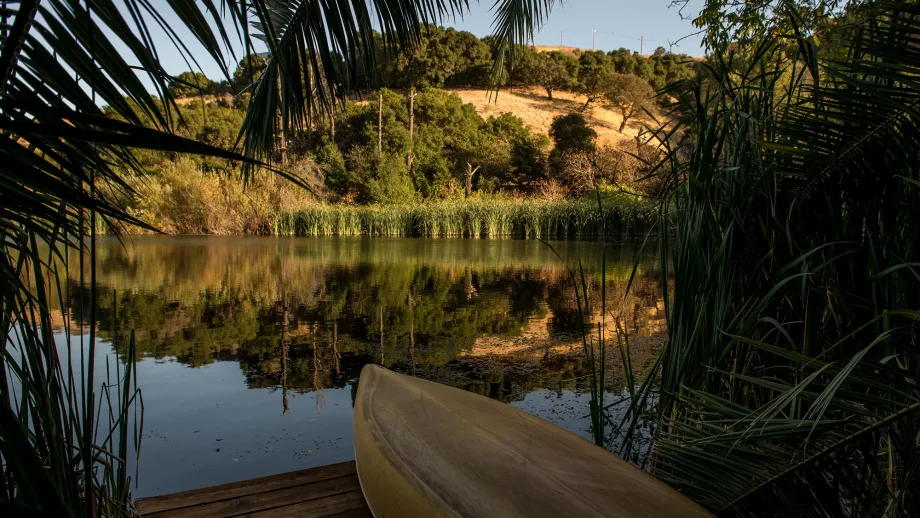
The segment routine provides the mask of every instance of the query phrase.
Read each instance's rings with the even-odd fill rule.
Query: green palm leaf
[[[132,190],[124,175],[144,176],[145,170],[132,151],[142,148],[203,155],[238,161],[248,170],[265,167],[279,135],[302,129],[334,107],[344,94],[368,86],[359,81],[371,71],[378,51],[372,29],[381,29],[383,51],[395,52],[417,43],[425,26],[467,12],[467,0],[289,0],[170,0],[161,3],[148,0],[9,0],[0,5],[0,16],[4,21],[0,53],[0,244],[0,320],[4,354],[0,366],[0,457],[0,507],[22,506],[21,510],[90,516],[133,513],[126,460],[130,408],[138,401],[130,355],[124,370],[105,386],[121,384],[116,404],[107,389],[97,395],[94,365],[95,326],[89,325],[89,349],[82,379],[60,366],[72,359],[59,359],[48,311],[55,299],[69,296],[61,283],[71,248],[88,255],[87,274],[80,277],[91,294],[89,320],[93,322],[96,297],[94,247],[95,232],[100,223],[115,231],[123,224],[147,226],[120,207],[113,199]],[[255,87],[243,131],[243,153],[232,152],[177,136],[182,123],[170,86],[173,80],[161,64],[154,34],[161,32],[190,68],[199,68],[198,56],[207,55],[229,80],[228,63],[236,63],[235,51],[255,52],[254,38],[263,42],[271,54],[268,69]],[[532,2],[520,1],[522,7],[503,17],[508,27],[520,27],[520,20],[532,20]],[[525,36],[519,28],[505,34],[506,41]],[[95,419],[110,415],[102,433]],[[179,28],[192,34],[191,42],[181,39]],[[42,257],[39,242],[51,247]],[[16,396],[10,390],[11,383],[21,388]],[[292,180],[283,170],[272,170]]]

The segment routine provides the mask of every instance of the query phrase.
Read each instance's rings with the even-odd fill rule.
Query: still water
[[[589,439],[587,369],[578,332],[578,309],[566,266],[583,265],[589,283],[593,317],[599,317],[601,282],[607,282],[607,319],[618,319],[629,333],[634,368],[640,377],[664,331],[660,282],[652,257],[642,257],[629,295],[625,291],[638,250],[629,244],[606,245],[606,278],[601,277],[602,244],[586,242],[555,242],[552,249],[536,241],[435,239],[133,237],[123,242],[102,239],[97,246],[99,299],[95,316],[103,353],[122,354],[133,331],[139,358],[137,372],[144,405],[143,432],[135,497],[150,496],[306,468],[353,459],[352,407],[361,368],[369,362],[501,400]],[[608,371],[610,399],[623,390],[622,366],[612,361]],[[73,322],[89,322],[88,309],[66,308]],[[73,279],[71,294],[83,288]]]

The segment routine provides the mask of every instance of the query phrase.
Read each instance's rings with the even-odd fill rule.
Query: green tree
[[[384,85],[400,88],[414,87],[419,88],[453,86],[478,86],[487,84],[492,64],[491,52],[487,44],[469,32],[435,26],[427,26],[419,43],[392,60],[382,59]]]
[[[535,85],[531,71],[537,67],[537,62],[540,57],[540,53],[535,50],[535,48],[529,45],[521,45],[515,48],[515,58],[513,63],[509,61],[506,64],[506,72],[510,73],[511,83],[514,85]]]
[[[424,147],[429,148],[428,157],[439,153],[442,159],[419,164],[425,176],[424,180],[429,182],[428,191],[433,194],[437,191],[443,192],[445,181],[452,178],[465,187],[471,188],[472,177],[482,169],[489,170],[493,149],[494,139],[488,131],[486,123],[472,105],[463,103],[457,96],[440,90],[430,90],[418,95],[416,99],[416,121],[419,125],[419,133]],[[449,167],[447,171],[437,169],[445,165]],[[434,182],[439,176],[440,182]]]
[[[345,158],[336,143],[324,135],[320,144],[315,152],[317,161],[327,167],[327,173],[325,179],[326,186],[334,193],[340,196],[347,192],[349,180]]]
[[[583,115],[579,113],[568,113],[570,114],[557,116],[553,121],[550,128],[549,134],[554,144],[554,150],[563,153],[581,151],[593,151],[596,145],[597,133],[595,130],[589,127]]]
[[[658,47],[652,56],[646,57],[640,55],[627,49],[620,49],[608,53],[613,65],[613,69],[619,74],[632,74],[648,81],[653,88],[657,90],[673,82],[693,76],[696,66],[696,61],[691,57],[683,54],[678,55],[668,52],[662,47]]]
[[[416,192],[423,197],[443,196],[460,186],[472,188],[476,180],[483,177],[500,177],[510,166],[510,139],[498,138],[489,123],[480,116],[472,105],[463,103],[458,96],[436,89],[430,89],[416,94],[415,102],[414,135],[411,140],[413,157],[411,169],[406,169]],[[383,90],[382,126],[378,126],[378,103],[373,101],[365,104],[349,103],[346,114],[337,126],[336,142],[345,157],[347,177],[342,183],[335,174],[330,176],[330,189],[339,193],[354,192],[359,200],[382,199],[368,194],[368,183],[376,177],[373,169],[379,165],[368,158],[376,153],[379,127],[383,154],[392,157],[399,157],[406,164],[410,148],[408,101],[407,97],[389,90]],[[327,150],[319,159],[323,162],[336,156]],[[336,164],[326,164],[334,169]]]
[[[345,159],[349,165],[348,174],[358,202],[365,203],[399,204],[412,202],[415,198],[415,190],[404,157],[388,152],[378,154],[373,150],[366,147],[352,148]]]
[[[622,74],[631,74],[638,75],[639,67],[639,62],[645,60],[645,58],[637,53],[624,48],[619,49],[608,53],[615,71]]]
[[[342,195],[353,196],[356,201],[363,203],[390,203],[405,202],[413,199],[415,193],[405,159],[409,149],[408,114],[406,99],[392,90],[384,89],[379,92],[383,100],[381,111],[377,95],[370,96],[371,102],[362,104],[349,103],[341,122],[337,127],[336,137],[337,147],[344,158],[344,175],[334,175],[327,177],[327,184],[330,189]],[[333,168],[338,167],[338,154],[330,147],[324,146],[320,159],[332,161],[328,165]],[[381,154],[377,152],[378,136],[381,143]],[[378,116],[383,122],[382,126],[378,124]],[[395,163],[402,160],[402,167]]]
[[[512,141],[509,178],[517,188],[531,188],[536,181],[545,177],[547,168],[547,151],[550,141],[545,135],[541,134]]]
[[[587,68],[595,66],[608,67],[612,66],[612,62],[610,56],[606,53],[602,51],[592,50],[583,51],[578,54],[578,60],[580,68]]]
[[[550,51],[545,54],[554,60],[564,65],[569,76],[573,82],[579,77],[580,67],[581,66],[579,60],[569,53],[558,51]]]
[[[549,99],[553,100],[553,91],[571,88],[573,81],[564,63],[550,55],[542,53],[533,53],[534,55],[522,64],[519,77],[521,82],[525,84],[541,86],[546,92]]]
[[[582,108],[583,112],[593,102],[602,99],[610,89],[613,76],[615,73],[610,66],[597,64],[580,67],[580,72],[578,90],[586,98],[585,103]]]
[[[549,144],[549,140],[544,134],[536,134],[518,117],[509,113],[504,113],[498,117],[489,117],[488,122],[490,129],[497,142],[507,145],[507,165],[502,171],[496,171],[496,175],[501,175],[499,180],[513,184],[516,188],[530,188],[535,181],[544,177],[546,170],[546,149]]]
[[[170,91],[174,97],[185,97],[211,93],[214,83],[201,72],[192,72],[188,71],[180,74],[173,80],[170,86]]]
[[[252,85],[259,80],[267,65],[267,61],[264,56],[257,54],[249,54],[241,59],[233,74],[233,88],[238,93],[247,89]]]
[[[654,92],[647,81],[631,74],[612,74],[605,97],[606,102],[618,110],[622,118],[618,131],[623,132],[628,121],[641,111],[651,107]]]
[[[555,145],[549,156],[549,163],[555,178],[572,194],[580,195],[595,181],[595,169],[594,165],[597,135],[596,131],[588,126],[582,114],[578,113],[555,117],[550,129],[550,135]]]

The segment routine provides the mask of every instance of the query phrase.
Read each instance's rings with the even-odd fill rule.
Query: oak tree
[[[619,129],[621,133],[625,128],[627,121],[635,116],[638,112],[651,106],[654,93],[648,81],[630,74],[619,74],[615,73],[610,76],[605,98],[608,104],[620,111],[622,119]]]

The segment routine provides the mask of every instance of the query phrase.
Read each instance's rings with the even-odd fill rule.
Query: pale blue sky
[[[689,19],[682,19],[678,9],[670,6],[673,0],[565,0],[558,3],[544,27],[535,35],[534,43],[538,45],[559,45],[561,31],[563,45],[585,48],[592,47],[592,29],[596,29],[596,45],[599,50],[613,50],[623,47],[636,51],[640,51],[640,37],[644,37],[644,52],[649,55],[659,45],[675,52],[699,56],[703,54],[699,36],[692,36],[696,31]],[[471,0],[470,12],[462,19],[444,21],[446,25],[469,31],[481,38],[492,33],[494,0]],[[151,29],[161,60],[168,73],[178,74],[190,68],[165,35],[151,24]],[[218,81],[223,78],[219,66],[204,54],[187,31],[180,29],[176,31],[195,54],[204,74]],[[690,0],[683,12],[685,18],[689,18],[698,13],[703,0]],[[160,12],[173,27],[182,27],[167,8]],[[155,5],[166,0],[152,0]],[[231,72],[236,66],[230,63]]]
[[[650,54],[658,45],[669,49],[669,44],[697,32],[689,19],[682,20],[678,7],[668,8],[673,0],[564,0],[550,15],[544,27],[533,39],[536,45],[560,45],[560,31],[564,45],[585,48],[592,48],[592,29],[596,29],[596,45],[599,50],[614,50],[620,47],[640,51],[640,36],[645,38],[644,52]],[[471,5],[471,12],[464,20],[449,24],[482,37],[490,34],[493,17],[491,10],[492,0],[481,0],[479,4]],[[699,36],[690,36],[671,48],[672,52],[699,56],[703,55]],[[683,11],[685,18],[690,18],[698,13],[702,4],[702,0],[691,0]]]

